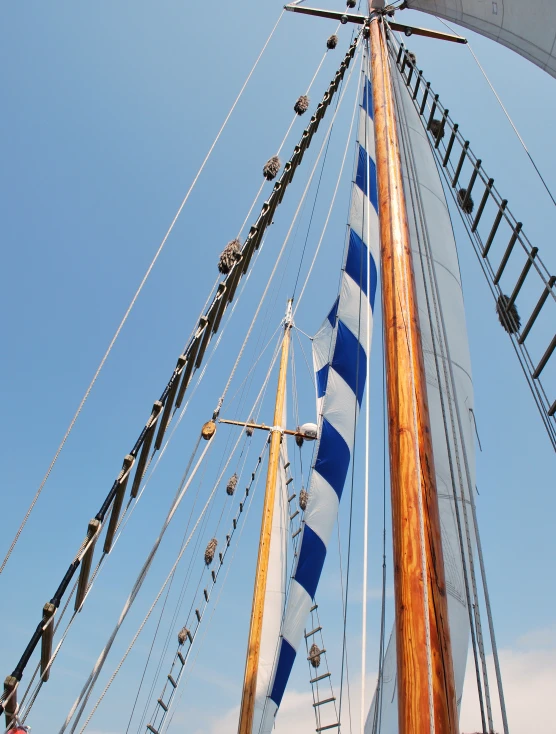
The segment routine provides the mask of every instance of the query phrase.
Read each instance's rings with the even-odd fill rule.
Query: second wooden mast
[[[259,548],[255,579],[252,610],[238,732],[238,734],[252,734],[256,691],[261,642],[265,597],[267,582],[273,514],[282,437],[281,428],[283,424],[286,387],[286,381],[292,320],[291,301],[289,301],[285,320],[285,327],[282,345],[273,426],[271,430],[268,465]]]
[[[384,3],[369,0],[371,61],[381,248],[382,289],[387,387],[392,506],[399,725],[399,734],[457,734],[458,724],[438,502],[420,329],[400,157],[385,29],[381,14],[374,9]]]

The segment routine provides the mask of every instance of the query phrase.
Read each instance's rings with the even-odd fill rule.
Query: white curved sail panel
[[[452,226],[442,186],[427,137],[409,94],[394,69],[394,88],[401,107],[398,119],[407,207],[423,348],[438,494],[448,600],[448,607],[458,708],[462,695],[469,639],[469,621],[454,495],[455,488],[462,517],[462,495],[468,502],[469,494],[468,486],[475,487],[473,404],[473,388],[460,273]],[[381,726],[375,729],[376,694],[366,723],[365,734],[398,734],[398,714],[395,634],[392,632],[385,657],[381,708],[378,717]],[[416,183],[420,196],[417,200],[409,188],[409,180]],[[470,483],[465,470],[464,448],[467,455]],[[457,416],[459,410],[462,430],[460,435]]]
[[[506,46],[534,63],[556,78],[556,3],[552,0],[407,0],[408,8],[425,12],[466,27]]]
[[[253,723],[252,730],[253,734],[271,730],[275,713],[266,710],[274,664],[276,659],[285,604],[288,569],[287,549],[289,532],[288,499],[286,480],[286,467],[288,460],[286,440],[283,440],[281,448],[272,527],[269,562],[264,611]],[[282,425],[286,426],[285,419]]]
[[[318,443],[308,489],[309,495],[295,568],[290,587],[270,694],[267,701],[263,725],[257,734],[270,734],[274,717],[280,705],[303,635],[304,629],[323,567],[351,460],[357,417],[365,389],[366,371],[378,274],[378,239],[377,196],[371,88],[368,76],[363,73],[359,128],[349,223],[349,233],[345,254],[339,295],[312,343],[317,385]]]

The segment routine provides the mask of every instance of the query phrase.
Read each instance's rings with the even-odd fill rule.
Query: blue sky
[[[280,3],[244,1],[215,7],[174,1],[86,4],[28,1],[3,5],[0,29],[0,75],[3,100],[0,133],[3,144],[0,207],[4,264],[1,281],[5,349],[0,381],[5,412],[2,434],[2,553],[8,545],[131,298],[229,108],[279,14]],[[274,153],[291,121],[293,101],[305,90],[322,56],[333,22],[286,15],[184,210],[95,387],[2,578],[0,657],[5,675],[11,671],[49,599],[165,383],[215,279],[218,254],[239,229],[259,187],[263,162]],[[498,636],[517,690],[530,679],[514,661],[553,645],[554,611],[554,456],[505,335],[497,322],[491,298],[470,245],[461,237],[460,255],[474,375],[477,423],[483,451],[477,453],[478,509]],[[171,501],[201,424],[210,416],[270,273],[330,119],[329,112],[283,204],[216,355],[167,452],[67,640],[49,682],[37,700],[30,722],[35,733],[57,731],[110,631]],[[411,44],[421,65],[554,273],[556,268],[552,238],[556,213],[466,48],[413,38]],[[244,652],[261,493],[255,499],[220,601],[180,706],[187,731],[209,732],[238,703]],[[503,48],[467,33],[553,190],[556,155],[550,132],[556,112],[555,80]],[[382,406],[380,343],[375,339],[372,366],[372,468],[369,633],[369,671],[376,669],[382,519]],[[314,334],[335,296],[342,253],[352,156],[350,148],[343,187],[296,325]],[[313,186],[229,395],[233,395],[278,325],[298,269],[315,193]],[[89,730],[124,733],[157,618],[154,614]],[[175,519],[137,603],[110,656],[105,673],[111,672],[172,564],[194,499],[190,496]],[[353,81],[335,125],[302,273],[316,243],[339,170],[355,93]],[[338,689],[341,638],[338,553],[331,551],[319,596],[334,682]],[[358,469],[354,490],[355,517],[348,636],[352,682],[360,663],[361,473]],[[229,508],[221,496],[178,577],[167,605],[172,609],[191,557],[195,568],[180,619],[192,603],[204,546],[215,530],[225,534]],[[244,419],[269,366],[263,357],[247,390],[222,413]],[[343,27],[337,52],[327,56],[311,96],[316,103],[335,72],[352,31]],[[310,384],[301,349],[295,341],[302,420],[314,418]],[[221,428],[199,495],[207,495],[234,429]],[[307,670],[300,664],[291,679],[294,696],[308,693]],[[287,158],[304,126],[298,120],[283,150]],[[436,27],[436,20],[407,12],[405,20]],[[348,502],[342,508],[341,528],[345,547]],[[260,446],[252,446],[246,466],[254,463]],[[262,414],[270,416],[271,401],[266,399]]]

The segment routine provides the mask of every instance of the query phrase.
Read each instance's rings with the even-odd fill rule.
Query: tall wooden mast
[[[292,302],[289,300],[285,321],[285,329],[282,345],[273,426],[270,441],[268,466],[258,555],[254,587],[253,601],[241,706],[238,734],[251,734],[253,721],[259,659],[270,548],[273,514],[282,435],[283,418],[290,336],[292,321]]]
[[[438,503],[422,348],[402,177],[400,156],[384,27],[381,15],[373,10],[380,3],[369,0],[371,16],[370,27],[371,61],[381,244],[382,296],[384,318],[392,505],[399,723],[399,734],[456,734],[458,725]]]

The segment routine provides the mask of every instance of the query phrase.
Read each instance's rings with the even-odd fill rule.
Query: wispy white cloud
[[[531,730],[551,731],[553,726],[553,700],[556,693],[556,626],[534,631],[519,639],[513,648],[500,650],[500,658],[509,723],[512,734],[530,734]],[[305,692],[293,690],[285,694],[276,724],[275,734],[306,734],[315,728],[312,696],[310,691]],[[476,732],[482,730],[476,688],[474,667],[471,658],[468,663],[461,709],[460,732]],[[238,705],[221,716],[213,717],[203,726],[196,730],[194,734],[236,734],[239,711]],[[492,656],[487,659],[493,706],[495,731],[502,732],[501,715],[496,703],[496,680]],[[352,729],[355,734],[359,732],[359,714],[360,686],[352,686]],[[376,675],[372,674],[367,677],[367,705],[369,705],[376,679]],[[330,715],[334,710],[329,705]]]

